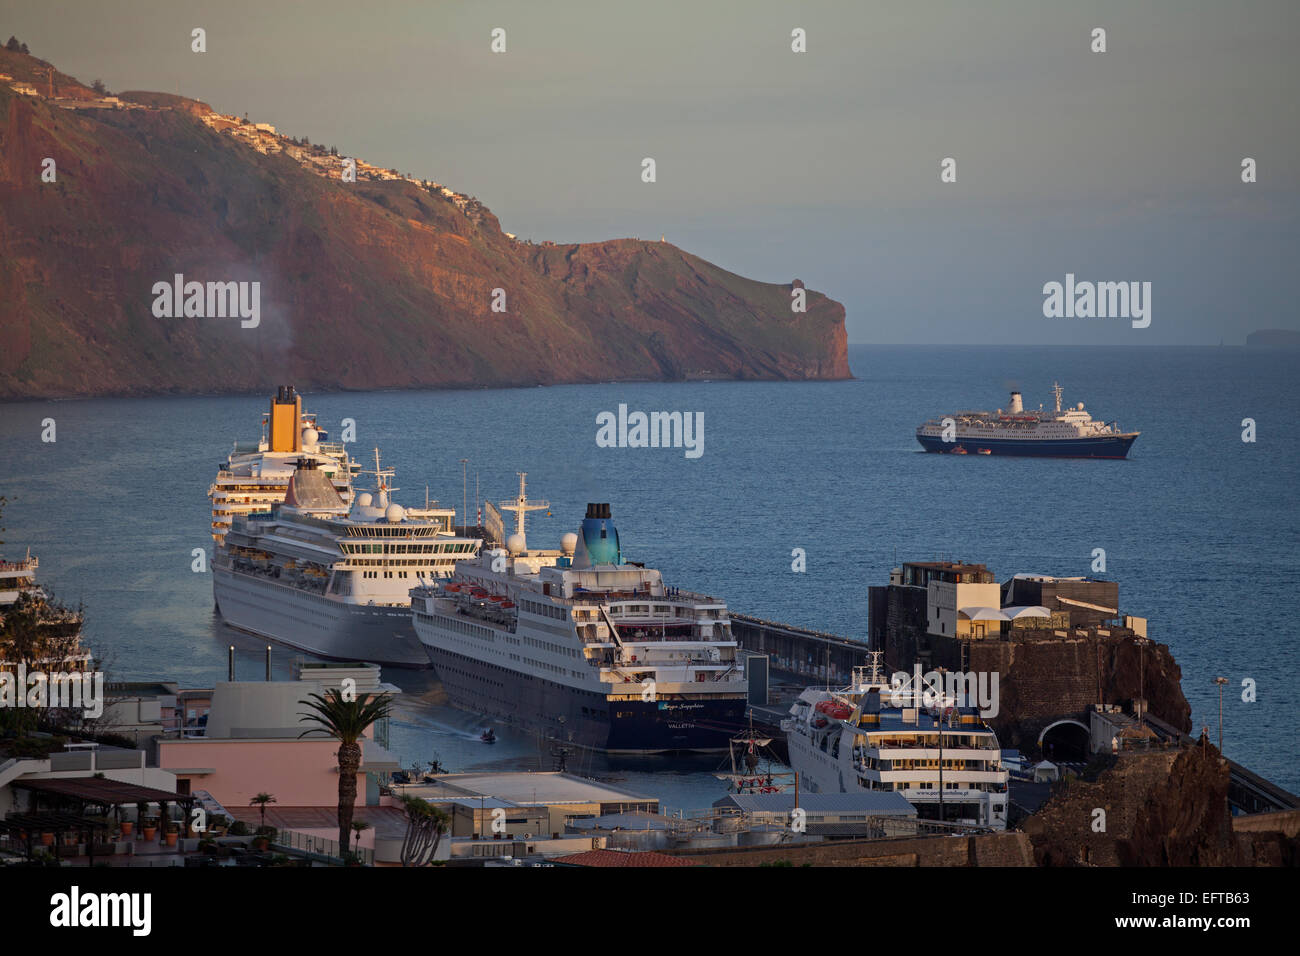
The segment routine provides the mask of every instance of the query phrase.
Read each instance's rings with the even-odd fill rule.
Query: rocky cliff
[[[1021,825],[1032,841],[1035,860],[1040,865],[1063,866],[1294,866],[1300,856],[1300,839],[1285,830],[1285,814],[1261,814],[1246,818],[1258,826],[1236,830],[1228,805],[1229,768],[1217,750],[1204,739],[1196,747],[1123,753],[1092,781],[1074,779],[1057,785],[1050,800]]]
[[[843,306],[808,289],[805,312],[791,308],[795,280],[769,285],[730,273],[667,243],[627,239],[588,244],[534,244],[513,239],[483,204],[437,184],[378,172],[344,183],[342,156],[218,117],[204,103],[166,94],[122,93],[115,103],[31,56],[0,50],[0,71],[36,89],[35,96],[0,86],[0,398],[261,390],[289,380],[303,388],[456,387],[689,378],[831,379],[849,377]],[[259,318],[254,328],[229,315],[159,315],[157,285],[180,274],[186,283],[258,283]]]

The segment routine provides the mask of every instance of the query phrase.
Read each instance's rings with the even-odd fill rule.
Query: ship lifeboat
[[[992,455],[991,449],[985,448],[977,448],[977,453],[981,455]]]
[[[957,445],[950,453],[951,454],[964,455],[968,454],[967,450],[961,445]]]
[[[852,708],[847,704],[841,701],[827,700],[818,703],[814,709],[819,713],[824,714],[832,718],[842,720],[847,718],[852,712]]]

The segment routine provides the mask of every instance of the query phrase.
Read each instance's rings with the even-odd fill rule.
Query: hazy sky
[[[1236,344],[1257,327],[1300,328],[1293,283],[1300,251],[1300,193],[1293,174],[1300,157],[1299,2],[935,2],[636,1],[370,2],[0,0],[0,29],[85,83],[99,77],[111,88],[179,92],[354,155],[476,195],[519,237],[567,242],[630,236],[668,240],[745,276],[780,283],[796,277],[846,304],[851,342]],[[1137,330],[1125,319],[1045,319],[1043,285],[1069,273],[1081,280],[1152,282],[1151,325]],[[1241,182],[1242,157],[1258,161],[1258,183]],[[956,159],[957,182],[940,183],[940,160]],[[207,53],[189,50],[193,27],[207,30]],[[1090,52],[1092,28],[1106,28],[1107,52]],[[656,159],[658,182],[641,182],[642,158]],[[490,32],[504,28],[508,52],[492,54]],[[791,30],[807,31],[807,53],[791,52]]]

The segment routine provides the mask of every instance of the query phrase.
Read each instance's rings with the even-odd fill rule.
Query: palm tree
[[[337,757],[339,774],[338,798],[339,848],[345,852],[350,843],[350,833],[357,788],[356,777],[359,769],[361,754],[360,740],[368,728],[377,721],[391,715],[392,695],[380,694],[363,699],[357,698],[346,700],[338,688],[329,688],[324,696],[310,693],[309,699],[298,702],[310,708],[311,713],[300,714],[300,721],[313,722],[319,726],[303,732],[299,737],[322,731],[340,741]]]
[[[371,824],[364,820],[352,821],[351,828],[355,835],[356,845],[354,852],[359,852],[359,843],[362,833],[366,830],[371,828]]]
[[[266,823],[265,818],[266,809],[268,804],[278,802],[274,796],[265,792],[261,792],[251,799],[249,805],[259,805],[261,817],[261,826],[265,827]]]

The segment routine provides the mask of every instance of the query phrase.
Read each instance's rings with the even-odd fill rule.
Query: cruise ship
[[[26,636],[39,640],[40,662],[47,666],[57,664],[60,669],[86,669],[92,660],[91,654],[83,649],[80,643],[84,615],[80,608],[71,608],[51,598],[37,580],[39,559],[28,550],[24,557],[15,561],[0,559],[0,632],[8,614],[15,613],[26,616],[35,630]],[[0,671],[13,666],[20,655],[15,649],[0,642]]]
[[[919,676],[894,682],[886,680],[879,665],[879,652],[873,652],[871,666],[854,668],[850,686],[837,690],[808,688],[799,697],[780,726],[787,736],[790,765],[798,775],[800,787],[811,792],[897,791],[917,808],[918,818],[1004,830],[1007,824],[1009,772],[1002,766],[1000,744],[975,707],[966,707],[942,691],[914,687]]]
[[[524,531],[525,512],[542,506],[526,499],[523,473],[518,498],[501,506],[516,513],[516,529],[501,546],[484,550],[477,561],[459,564],[451,579],[412,589],[413,624],[452,703],[557,743],[612,753],[725,752],[745,721],[747,684],[724,601],[665,585],[660,572],[623,559],[619,535],[608,503],[590,503],[578,533],[565,533],[559,550],[530,550]],[[493,537],[495,509],[489,505],[488,536]]]
[[[361,466],[348,457],[344,443],[328,443],[326,432],[317,425],[316,415],[303,413],[301,397],[292,386],[280,386],[271,401],[270,410],[263,415],[261,438],[256,442],[236,442],[232,451],[221,465],[208,493],[212,504],[212,536],[216,544],[220,544],[234,516],[265,512],[284,500],[290,477],[301,459],[310,459],[326,475],[345,504],[350,504],[353,496],[352,481]]]
[[[942,418],[929,420],[917,429],[917,439],[927,452],[965,454],[1124,459],[1140,432],[1123,432],[1117,423],[1094,420],[1080,401],[1075,408],[1062,409],[1063,386],[1054,383],[1055,411],[1024,410],[1020,391],[1011,392],[1008,408],[995,411],[961,411]]]
[[[457,563],[477,557],[480,539],[456,536],[452,509],[404,508],[390,499],[392,469],[382,469],[375,449],[375,492],[360,492],[350,505],[344,502],[332,480],[313,458],[299,458],[289,478],[284,501],[268,512],[236,514],[222,544],[213,550],[213,594],[221,617],[231,626],[328,659],[369,662],[389,666],[428,669],[431,662],[411,627],[410,587],[451,574]]]

